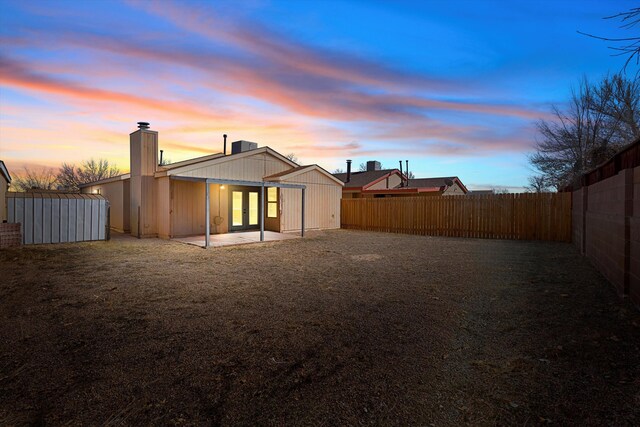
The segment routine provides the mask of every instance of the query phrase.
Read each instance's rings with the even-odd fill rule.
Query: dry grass
[[[612,289],[569,244],[422,237],[337,230],[283,242],[208,250],[154,239],[141,241],[120,236],[109,242],[32,247],[0,252],[0,424],[136,425],[141,424],[199,425],[204,424],[401,424],[439,425],[478,424],[640,424],[640,314],[616,298]]]

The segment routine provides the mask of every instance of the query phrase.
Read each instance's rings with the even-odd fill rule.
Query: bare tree
[[[623,69],[626,70],[627,66],[635,60],[635,65],[640,64],[640,37],[614,38],[598,36],[578,31],[578,33],[597,39],[614,43],[608,48],[614,51],[613,56],[627,56]],[[623,12],[603,18],[606,19],[618,19],[621,23],[618,28],[629,30],[636,26],[640,21],[640,8],[633,8],[626,12]]]
[[[114,177],[120,175],[120,170],[114,165],[110,165],[108,160],[104,159],[97,160],[91,159],[81,163],[78,168],[73,164],[63,163],[57,176],[60,187],[68,191],[79,191],[79,185]]]
[[[529,185],[526,187],[529,192],[540,193],[547,192],[549,189],[546,178],[542,175],[533,175],[528,178]]]
[[[46,190],[57,189],[57,181],[55,173],[53,169],[47,168],[39,170],[33,169],[29,169],[25,167],[24,170],[24,174],[15,176],[11,183],[12,189],[19,191],[25,191],[33,189]]]
[[[640,97],[637,80],[628,80],[619,75],[605,79],[597,85],[591,85],[585,77],[580,80],[577,88],[572,89],[570,102],[565,110],[553,105],[554,120],[540,120],[537,124],[539,134],[541,138],[537,141],[534,153],[530,155],[529,160],[532,165],[545,179],[547,185],[559,188],[568,184],[583,173],[609,158],[624,145],[631,142],[638,131],[640,115],[638,108]]]
[[[367,171],[367,167],[365,163],[361,163],[358,168],[358,171],[361,172],[365,172]]]
[[[289,153],[285,155],[286,158],[299,165],[302,165],[295,153]]]
[[[344,170],[340,168],[336,168],[333,172],[333,174],[338,174],[345,173],[345,171]]]

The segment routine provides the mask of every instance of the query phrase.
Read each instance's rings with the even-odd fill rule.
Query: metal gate
[[[8,223],[22,223],[22,244],[61,243],[100,240],[105,240],[109,239],[108,226],[108,201],[99,195],[91,194],[41,193],[20,193],[8,192],[7,196]]]

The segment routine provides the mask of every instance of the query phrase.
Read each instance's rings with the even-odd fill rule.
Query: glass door
[[[260,193],[252,187],[234,187],[230,192],[230,222],[229,231],[236,231],[252,229],[259,229],[259,213]]]

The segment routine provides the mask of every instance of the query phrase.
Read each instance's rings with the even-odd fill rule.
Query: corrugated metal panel
[[[23,244],[56,243],[95,240],[104,240],[106,236],[106,219],[108,203],[102,196],[92,195],[78,195],[51,193],[7,193],[8,213],[9,223],[21,223],[23,232]]]

